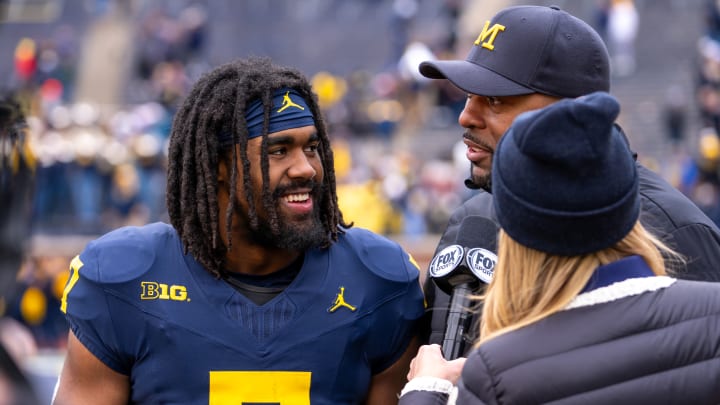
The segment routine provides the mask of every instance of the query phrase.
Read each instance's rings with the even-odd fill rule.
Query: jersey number
[[[285,371],[211,371],[209,385],[209,405],[241,404],[246,405],[254,404],[303,405],[310,405],[310,392],[311,372]],[[79,271],[83,264],[77,255],[70,264],[71,275],[63,292],[61,303],[61,312],[66,312],[68,295],[79,279]]]
[[[244,404],[310,405],[310,392],[311,372],[287,371],[211,371],[209,385],[209,405]]]

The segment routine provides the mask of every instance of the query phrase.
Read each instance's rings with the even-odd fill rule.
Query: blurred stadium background
[[[166,140],[174,111],[194,81],[206,70],[239,56],[268,55],[281,64],[295,65],[312,78],[326,115],[336,155],[340,202],[347,219],[395,239],[413,253],[425,270],[450,212],[473,193],[461,186],[468,169],[456,119],[466,96],[441,81],[427,81],[417,75],[418,62],[433,58],[463,58],[485,21],[501,8],[522,2],[499,0],[0,0],[0,90],[17,92],[30,118],[31,146],[37,158],[28,255],[19,274],[18,295],[8,300],[4,314],[21,322],[32,333],[39,350],[25,361],[46,397],[62,358],[66,328],[57,304],[70,260],[90,239],[118,226],[165,220],[164,181]],[[620,120],[641,160],[682,190],[715,220],[720,221],[718,174],[720,106],[720,13],[714,0],[635,0],[638,22],[628,61],[608,24],[611,7],[623,0],[561,0],[553,1],[527,1],[523,4],[558,5],[595,26],[608,42],[614,61],[613,92],[623,105]],[[626,34],[632,34],[632,22],[626,22]]]

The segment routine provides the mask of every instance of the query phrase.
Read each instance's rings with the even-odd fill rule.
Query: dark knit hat
[[[599,34],[583,21],[556,7],[534,6],[516,6],[502,9],[490,21],[477,23],[479,34],[465,60],[425,61],[419,65],[419,72],[428,78],[448,80],[467,93],[489,96],[504,96],[539,93],[568,98],[576,97],[598,91],[610,91],[610,68],[608,52]]]
[[[500,226],[514,240],[524,245],[547,253],[570,256],[588,253],[612,246],[628,234],[639,217],[638,175],[633,157],[625,138],[613,125],[620,108],[618,102],[607,93],[597,92],[577,99],[564,99],[543,109],[527,112],[518,116],[499,142],[493,161],[492,174],[494,204]]]

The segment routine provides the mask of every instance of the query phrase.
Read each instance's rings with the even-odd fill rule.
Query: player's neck
[[[237,244],[233,243],[233,247],[228,253],[226,257],[226,269],[231,272],[254,275],[266,275],[282,269],[286,267],[300,256],[302,252],[292,251],[276,248],[270,248],[241,243]]]

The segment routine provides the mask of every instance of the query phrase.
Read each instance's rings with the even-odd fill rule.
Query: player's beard
[[[323,245],[328,239],[320,217],[320,208],[322,204],[324,185],[313,182],[312,187],[313,209],[304,220],[290,219],[276,206],[278,215],[279,231],[274,233],[266,216],[259,216],[258,224],[251,236],[254,242],[264,246],[293,250],[305,250]],[[280,196],[285,192],[279,188],[273,192],[273,201],[279,201]]]

